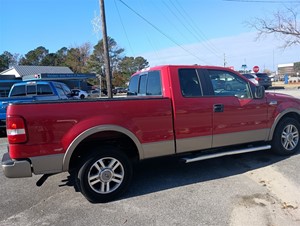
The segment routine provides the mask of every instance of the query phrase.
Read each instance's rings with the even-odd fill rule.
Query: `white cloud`
[[[189,64],[212,65],[224,66],[224,54],[228,66],[233,66],[237,70],[241,69],[241,65],[246,64],[250,70],[254,65],[258,65],[263,70],[264,68],[272,70],[277,68],[277,64],[296,62],[300,62],[300,46],[291,47],[284,50],[279,47],[284,44],[279,40],[274,38],[271,36],[255,41],[256,33],[243,33],[239,35],[215,39],[209,41],[205,43],[196,43],[188,45],[183,45],[182,47],[176,46],[172,48],[162,49],[157,51],[145,53],[140,55],[147,59],[151,66],[166,64]]]

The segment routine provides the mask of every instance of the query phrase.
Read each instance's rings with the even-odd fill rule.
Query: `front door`
[[[211,82],[213,99],[212,103],[213,113],[213,136],[212,147],[219,147],[250,142],[263,141],[266,139],[268,133],[267,124],[267,106],[266,99],[254,99],[249,82],[232,72],[225,70],[207,70],[206,76],[209,78],[205,81]]]

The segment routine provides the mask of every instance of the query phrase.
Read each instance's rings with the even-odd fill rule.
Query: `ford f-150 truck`
[[[156,157],[178,155],[185,163],[222,156],[265,150],[269,150],[281,155],[290,155],[299,150],[300,114],[300,100],[291,96],[273,93],[265,93],[263,87],[254,85],[244,77],[236,72],[222,67],[166,65],[150,68],[136,73],[131,77],[127,97],[123,98],[58,102],[17,103],[9,105],[7,111],[7,130],[9,151],[3,155],[2,164],[4,174],[9,178],[29,177],[33,174],[44,174],[43,180],[49,175],[67,171],[76,177],[76,185],[87,199],[92,202],[105,202],[115,199],[127,189],[132,178],[134,162]]]
[[[70,98],[71,92],[69,88],[65,84],[60,82],[44,81],[31,81],[27,82],[23,82],[14,84],[11,88],[7,98],[0,98],[0,130],[5,130],[6,126],[6,110],[7,106],[11,103],[20,102],[28,102],[44,100],[55,100],[66,99]]]

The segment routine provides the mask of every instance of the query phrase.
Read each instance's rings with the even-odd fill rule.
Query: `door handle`
[[[224,112],[224,105],[222,104],[214,104],[213,109],[214,107],[214,112]]]

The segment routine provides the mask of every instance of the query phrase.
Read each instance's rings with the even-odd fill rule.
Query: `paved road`
[[[300,226],[300,153],[287,158],[275,156],[266,151],[226,157],[188,164],[183,164],[174,158],[153,160],[144,162],[137,167],[131,188],[123,198],[117,201],[105,204],[91,204],[78,192],[72,187],[72,182],[67,173],[60,174],[50,177],[42,187],[35,186],[38,176],[21,179],[6,179],[1,171],[0,178],[2,182],[0,189],[0,225],[65,225],[148,225],[213,225],[248,226],[279,225]],[[6,138],[0,138],[0,155],[4,154],[6,147]]]

